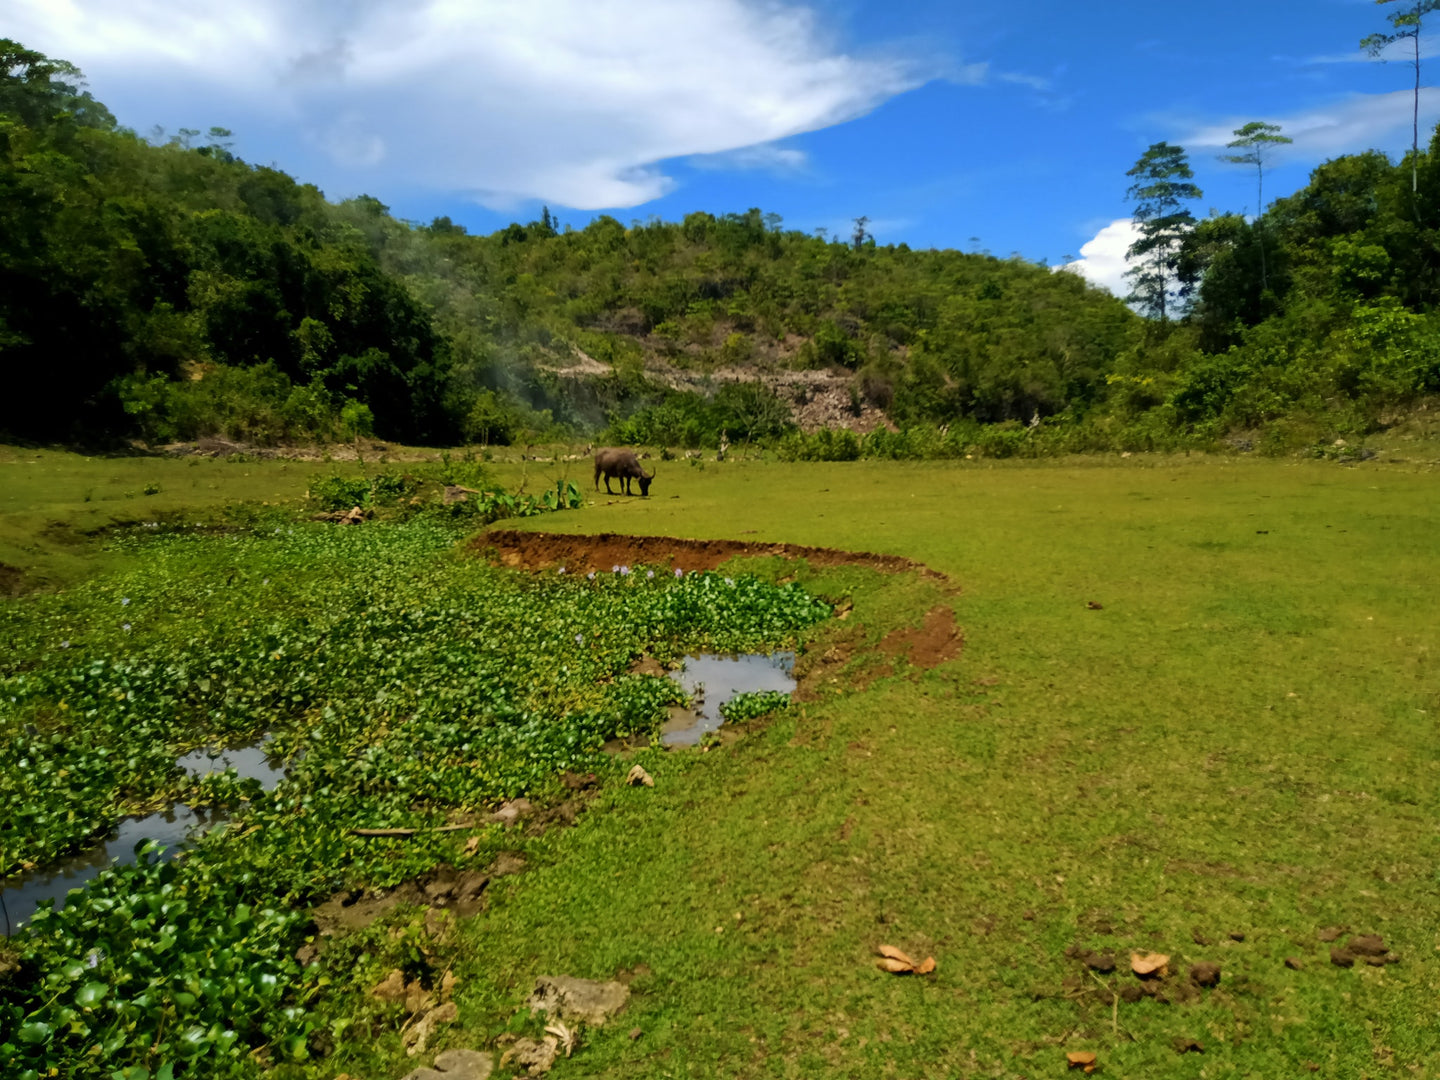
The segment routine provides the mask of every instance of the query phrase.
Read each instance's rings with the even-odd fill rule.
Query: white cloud
[[[701,169],[758,170],[780,173],[793,173],[802,169],[808,164],[808,158],[804,151],[768,143],[745,147],[716,154],[700,155],[691,159],[690,164]]]
[[[1281,124],[1284,134],[1294,139],[1293,147],[1277,146],[1273,156],[1278,160],[1290,159],[1310,161],[1373,149],[1402,152],[1410,146],[1414,95],[1412,90],[1398,90],[1390,93],[1351,96],[1333,104],[1285,117],[1266,117],[1266,121]],[[1186,147],[1221,148],[1235,138],[1233,131],[1256,117],[1244,116],[1196,129],[1179,140]],[[1440,116],[1440,88],[1428,87],[1420,91],[1420,126],[1423,146]]]
[[[906,60],[857,57],[835,47],[810,9],[758,0],[318,0],[11,0],[6,31],[30,46],[81,65],[101,99],[113,100],[112,88],[155,102],[161,95],[224,103],[246,149],[262,131],[267,157],[282,134],[303,133],[311,156],[296,169],[336,194],[403,186],[466,192],[494,206],[536,198],[579,209],[632,206],[653,199],[672,186],[658,164],[672,158],[750,150],[753,161],[795,168],[800,152],[765,146],[851,119],[925,80],[927,74]]]
[[[1094,237],[1080,248],[1081,258],[1056,268],[1079,273],[1092,283],[1102,287],[1121,298],[1129,293],[1130,289],[1123,276],[1127,268],[1126,252],[1139,236],[1135,221],[1127,218],[1114,220],[1100,229]]]

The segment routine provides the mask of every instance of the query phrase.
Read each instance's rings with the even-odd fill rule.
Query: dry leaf
[[[558,1021],[546,1026],[545,1031],[550,1034],[557,1036],[567,1058],[571,1056],[577,1040],[577,1031],[569,1027],[562,1022]]]
[[[1077,1051],[1067,1053],[1068,1068],[1073,1069],[1083,1069],[1087,1074],[1096,1070],[1097,1056],[1095,1052],[1087,1051]]]
[[[1145,977],[1157,974],[1163,977],[1167,972],[1167,966],[1170,959],[1168,955],[1156,953],[1131,953],[1131,964],[1133,972],[1138,976]]]
[[[466,854],[474,854],[478,848],[480,840],[479,836],[471,836],[467,841],[465,845],[465,850]]]
[[[641,785],[653,787],[655,782],[648,772],[639,765],[635,764],[626,776],[626,783],[629,785]]]
[[[901,950],[893,946],[881,944],[877,949],[877,953],[882,956],[896,960],[901,961],[910,968],[915,968],[915,962],[905,953]]]
[[[916,974],[928,974],[934,971],[937,967],[937,963],[933,957],[929,957],[915,967]]]

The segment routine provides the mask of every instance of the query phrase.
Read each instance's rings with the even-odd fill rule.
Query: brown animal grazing
[[[656,472],[646,474],[635,452],[629,449],[619,448],[610,448],[597,451],[594,458],[595,466],[595,487],[598,492],[600,476],[604,475],[607,494],[614,494],[609,486],[612,477],[624,481],[624,494],[632,494],[630,484],[632,479],[639,482],[641,496],[648,496],[649,488]]]

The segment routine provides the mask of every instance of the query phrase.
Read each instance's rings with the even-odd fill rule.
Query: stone
[[[492,822],[505,825],[510,825],[534,812],[534,805],[527,799],[522,797],[505,802],[490,818]]]
[[[556,1019],[584,1022],[593,1026],[601,1026],[626,1005],[630,993],[628,987],[617,981],[602,982],[565,976],[538,976],[535,988],[526,1004],[531,1010],[547,1012]]]
[[[519,1038],[502,1056],[500,1064],[502,1068],[513,1065],[526,1071],[532,1075],[539,1075],[549,1071],[553,1066],[557,1056],[559,1044],[558,1040],[552,1036],[546,1036],[542,1041],[526,1038]]]
[[[383,1001],[391,1003],[397,1003],[406,999],[406,986],[403,973],[398,969],[391,970],[386,978],[370,990],[371,996]]]
[[[458,1016],[458,1008],[454,1002],[448,1002],[428,1011],[416,1024],[402,1032],[402,1041],[405,1045],[407,1054],[413,1056],[424,1052],[436,1029],[443,1024],[452,1023]]]
[[[436,1055],[433,1068],[420,1067],[406,1074],[399,1080],[487,1080],[494,1068],[493,1055],[469,1049],[451,1049]]]

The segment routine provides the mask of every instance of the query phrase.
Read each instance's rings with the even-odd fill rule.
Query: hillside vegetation
[[[1181,318],[1156,323],[1079,277],[1020,259],[874,244],[862,228],[849,240],[794,232],[761,211],[625,224],[604,215],[579,231],[542,218],[476,237],[442,217],[425,226],[397,220],[373,197],[331,205],[316,188],[233,157],[219,128],[203,147],[186,131],[157,146],[119,127],[70,66],[5,41],[0,79],[0,360],[10,378],[0,429],[30,440],[139,437],[155,443],[217,434],[260,443],[367,435],[423,443],[532,441],[564,433],[639,443],[699,446],[730,440],[775,440],[793,457],[944,456],[1217,445],[1221,439],[1278,450],[1371,433],[1417,407],[1440,387],[1436,316],[1440,179],[1437,149],[1397,164],[1375,151],[1329,161],[1257,220],[1217,213],[1190,232],[1177,264]],[[815,428],[878,430],[864,440]]]

